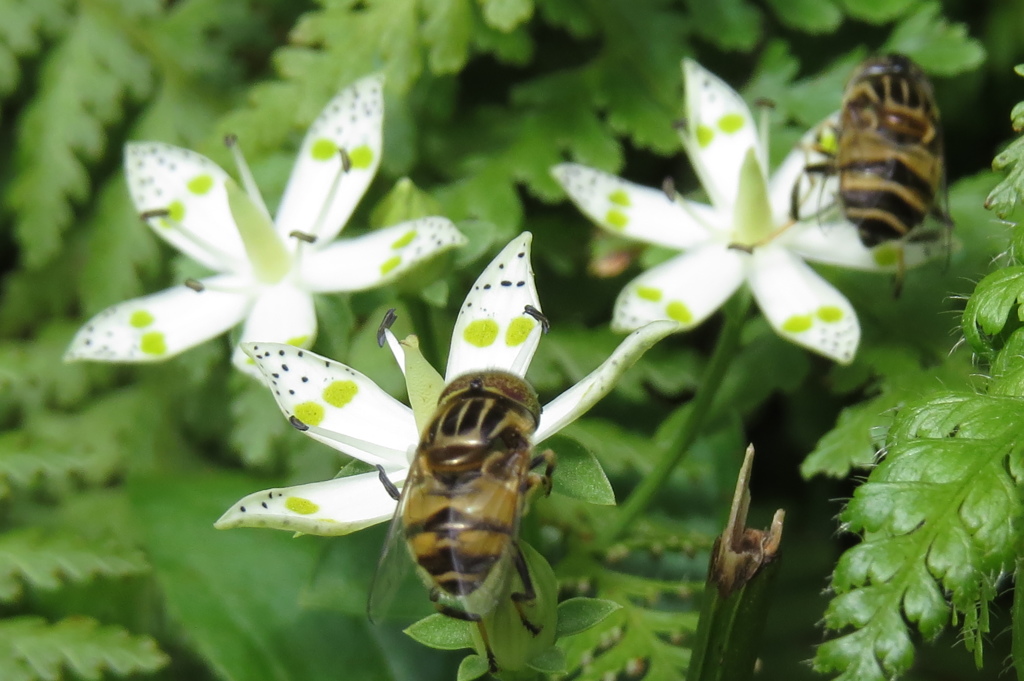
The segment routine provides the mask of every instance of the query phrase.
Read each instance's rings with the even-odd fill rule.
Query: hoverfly
[[[395,557],[411,556],[437,610],[445,615],[476,623],[485,646],[492,674],[498,668],[482,621],[506,595],[511,599],[525,628],[536,637],[541,628],[529,620],[523,608],[537,597],[517,539],[520,519],[530,493],[539,488],[550,494],[555,455],[549,450],[535,456],[531,438],[539,423],[540,405],[534,389],[520,377],[502,370],[470,372],[451,381],[441,393],[435,414],[423,431],[401,494],[380,468],[381,481],[398,504],[379,564],[369,603],[371,619],[380,614],[390,598],[387,567]],[[522,582],[522,590],[509,593],[513,568]],[[543,474],[531,472],[542,464],[547,464]]]
[[[935,216],[949,229],[953,224],[945,209],[945,170],[943,144],[939,116],[931,83],[920,67],[905,55],[891,54],[868,59],[858,67],[845,89],[838,123],[828,122],[821,127],[813,150],[825,156],[824,162],[806,165],[806,173],[838,178],[837,200],[845,218],[855,225],[862,244],[870,248],[888,241],[909,240],[935,240],[936,231],[918,229],[929,215]],[[791,212],[794,220],[798,219],[797,182]],[[902,274],[902,263],[896,276]]]

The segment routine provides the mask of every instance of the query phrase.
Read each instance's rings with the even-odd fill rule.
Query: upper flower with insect
[[[454,329],[448,364],[443,379],[418,352],[414,338],[400,342],[384,327],[380,339],[388,343],[405,374],[411,408],[390,396],[369,379],[351,368],[290,345],[256,342],[244,346],[272,387],[278,404],[295,426],[310,436],[379,469],[379,473],[366,473],[288,488],[271,489],[249,495],[230,508],[216,524],[220,529],[246,526],[275,528],[321,535],[342,535],[391,518],[397,505],[380,478],[402,486],[422,430],[434,414],[441,391],[453,379],[471,372],[499,369],[524,377],[546,324],[536,290],[530,260],[531,234],[525,233],[510,243],[482,273],[464,302]],[[678,327],[674,322],[662,321],[644,326],[625,339],[611,357],[584,379],[543,407],[533,441],[539,444],[585,412],[611,390],[619,376],[649,347]]]
[[[351,239],[335,241],[376,173],[382,153],[383,83],[380,77],[366,77],[341,92],[327,105],[308,131],[273,221],[234,138],[226,140],[238,164],[242,189],[215,162],[188,150],[152,141],[127,145],[125,169],[132,200],[146,223],[164,240],[217,274],[107,308],[92,319],[75,335],[65,359],[122,362],[162,361],[224,332],[245,320],[240,340],[267,340],[307,347],[315,340],[317,325],[312,294],[360,290],[388,284],[410,268],[441,251],[464,243],[464,238],[449,220],[437,216],[410,221]],[[232,361],[245,372],[258,373],[241,350],[236,349]]]
[[[562,164],[552,169],[555,177],[582,211],[606,230],[626,237],[685,251],[628,283],[616,302],[612,327],[629,331],[657,319],[675,319],[685,330],[698,325],[716,310],[746,281],[773,329],[787,339],[843,363],[851,362],[859,342],[860,326],[849,300],[803,262],[809,260],[863,270],[891,271],[925,261],[938,248],[927,242],[889,242],[871,249],[862,244],[855,229],[838,211],[834,178],[816,182],[804,171],[809,165],[821,162],[825,155],[815,146],[817,131],[810,132],[769,179],[766,124],[758,127],[748,106],[732,88],[694,62],[685,59],[683,69],[686,92],[682,142],[710,200],[710,205],[681,198],[671,190],[667,192],[636,185],[604,172],[576,164]]]

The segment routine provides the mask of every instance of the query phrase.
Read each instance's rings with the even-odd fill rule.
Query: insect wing
[[[415,472],[410,472],[386,536],[371,584],[367,608],[369,619],[375,623],[390,620],[414,620],[430,613],[429,602],[424,596],[424,586],[407,547],[402,517],[409,490],[416,485]]]

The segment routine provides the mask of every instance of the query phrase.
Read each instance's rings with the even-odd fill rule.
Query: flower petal
[[[318,292],[355,291],[383,285],[397,278],[413,267],[445,250],[464,245],[467,241],[450,220],[440,217],[429,217],[407,222],[358,237],[336,241],[322,249],[300,254],[299,275],[305,286],[310,290]]]
[[[738,93],[717,77],[692,60],[686,59],[683,63],[685,94],[686,125],[680,134],[693,166],[713,205],[720,210],[731,210],[736,198],[740,168],[748,151],[755,148],[762,169],[768,168],[764,146],[759,141],[755,123],[749,108]]]
[[[408,465],[408,451],[418,443],[418,435],[411,409],[387,394],[370,379],[345,365],[291,345],[268,342],[242,343],[242,350],[251,357],[273,391],[277,403],[287,417],[297,419],[296,427],[315,439],[370,464],[391,467]]]
[[[636,360],[658,341],[680,329],[677,323],[666,321],[658,321],[645,325],[625,338],[608,359],[581,381],[564,392],[543,408],[539,425],[535,435],[535,442],[540,443],[585,413],[614,388],[621,375],[634,364]]]
[[[162,238],[179,250],[210,269],[245,274],[250,266],[228,205],[225,182],[230,177],[217,164],[205,157],[189,150],[157,142],[134,142],[125,146],[125,168],[128,186],[133,203],[139,212],[166,211],[168,216],[146,218],[147,224]]]
[[[681,199],[671,200],[664,192],[628,182],[608,173],[577,164],[567,163],[552,167],[552,174],[583,213],[610,232],[641,241],[683,250],[708,239],[708,229],[704,226],[714,221],[714,211],[710,207]]]
[[[772,176],[769,183],[769,195],[772,208],[774,224],[783,225],[791,220],[794,184],[801,183],[797,192],[797,218],[822,221],[838,211],[838,178],[835,174],[813,173],[804,172],[807,166],[828,163],[832,158],[822,150],[834,147],[837,134],[838,112],[827,118],[804,135]]]
[[[92,318],[78,331],[65,354],[65,361],[84,360],[114,362],[152,362],[166,360],[198,344],[223,333],[241,321],[251,305],[251,284],[247,279],[231,275],[220,275],[201,281],[205,288],[199,292],[185,286],[177,286],[158,293],[120,303],[108,308]]]
[[[326,245],[341,231],[375,175],[381,159],[383,114],[383,77],[371,76],[359,80],[332,99],[311,126],[305,138],[281,202],[276,222],[280,235],[286,238],[295,230],[316,237],[318,243]],[[344,171],[341,149],[347,156],[351,167]]]
[[[951,247],[948,235],[942,231],[924,232],[914,237],[934,236],[934,239],[897,240],[885,242],[870,249],[862,244],[855,227],[849,221],[820,225],[813,223],[800,224],[791,229],[780,243],[807,260],[866,271],[897,272],[901,269],[900,258],[903,270],[915,267],[929,260],[945,256]]]
[[[718,244],[712,244],[676,257],[645,272],[627,285],[616,300],[612,328],[618,331],[632,331],[656,320],[670,320],[679,323],[682,329],[694,328],[722,305],[741,284],[745,275],[747,254]]]
[[[304,290],[286,281],[279,284],[261,289],[247,318],[238,343],[258,341],[284,343],[302,348],[309,348],[316,338],[317,322],[312,296]],[[238,368],[258,378],[260,373],[240,347],[235,347],[232,360]]]
[[[214,526],[218,529],[231,529],[241,527],[271,528],[322,536],[336,536],[350,533],[390,519],[395,512],[396,502],[385,491],[377,473],[367,473],[337,479],[289,487],[268,489],[248,495],[237,502],[217,520]],[[396,484],[404,481],[409,469],[403,468],[388,474],[389,479]]]
[[[446,383],[467,372],[488,369],[500,369],[524,376],[538,344],[542,331],[542,321],[524,311],[529,304],[539,314],[541,309],[530,259],[532,233],[524,232],[505,247],[480,275],[464,302],[455,325],[445,377]]]
[[[760,307],[775,330],[785,338],[844,364],[851,362],[858,346],[860,335],[859,323],[855,312],[847,299],[794,254],[778,246],[769,246],[755,251],[749,277],[750,285]]]

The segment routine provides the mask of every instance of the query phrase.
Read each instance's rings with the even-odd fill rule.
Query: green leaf
[[[229,379],[233,390],[231,409],[233,420],[230,436],[232,446],[246,465],[258,468],[268,468],[274,464],[278,444],[299,434],[289,432],[294,430],[281,412],[266,386],[241,372],[234,372]]]
[[[949,23],[940,13],[940,5],[936,2],[928,2],[899,24],[883,47],[884,51],[904,53],[911,57],[930,73],[942,76],[952,76],[975,69],[985,60],[985,49],[977,39],[969,36],[967,25],[962,23]],[[883,2],[890,7],[899,3]]]
[[[429,647],[444,650],[454,650],[474,647],[469,623],[439,613],[435,613],[418,621],[406,628],[404,632],[415,640]]]
[[[993,160],[993,169],[1001,171],[1009,171],[1007,175],[990,193],[986,199],[985,206],[996,213],[1001,218],[1006,218],[1024,196],[1024,146],[1024,138],[1017,138]],[[1011,119],[1014,130],[1018,132],[1024,129],[1024,102],[1019,102],[1011,112]],[[1017,71],[1019,75],[1024,75],[1023,70],[1019,65]]]
[[[557,468],[553,476],[553,490],[563,495],[598,505],[615,505],[614,492],[600,464],[592,453],[577,441],[563,435],[559,435],[545,440],[542,447],[551,449],[555,452]]]
[[[481,656],[476,654],[472,654],[465,657],[460,664],[457,673],[457,681],[472,681],[482,676],[489,671],[489,666],[487,660]]]
[[[0,96],[4,96],[13,91],[20,81],[21,69],[18,60],[37,55],[45,39],[51,38],[63,28],[68,18],[68,3],[58,0],[40,0],[39,2],[23,3],[0,3]]]
[[[166,598],[169,614],[187,635],[196,653],[221,678],[233,681],[303,681],[337,676],[339,668],[346,670],[346,678],[356,680],[393,678],[376,638],[371,636],[365,619],[305,610],[300,605],[300,591],[311,576],[320,540],[310,537],[294,540],[285,533],[257,530],[215,531],[211,523],[238,498],[265,485],[267,481],[207,471],[201,476],[175,478],[167,475],[158,478],[129,480],[128,491],[137,511],[154,572]]]
[[[432,72],[438,75],[458,72],[465,64],[468,57],[469,42],[473,25],[473,12],[470,0],[438,0],[424,4],[423,9],[426,16],[422,30],[423,42],[429,46],[428,63]]]
[[[533,13],[534,8],[532,0],[479,0],[482,7],[484,20],[489,25],[500,31],[507,33],[513,30],[521,24],[529,20]]]
[[[878,24],[889,22],[905,14],[916,4],[918,0],[840,0],[843,8],[851,17]]]
[[[769,0],[769,4],[782,23],[790,27],[812,34],[830,33],[836,30],[842,21],[842,13],[831,0]]]
[[[54,258],[60,249],[63,232],[72,223],[74,206],[86,201],[91,187],[87,166],[102,159],[106,152],[106,128],[120,120],[126,102],[144,96],[152,86],[150,64],[120,27],[109,20],[105,10],[82,4],[61,44],[50,50],[40,76],[40,92],[29,104],[19,122],[15,147],[16,176],[6,192],[8,206],[16,216],[15,234],[21,247],[24,261],[31,267],[38,267]],[[154,2],[139,3],[125,20],[137,21],[158,7]]]
[[[0,676],[6,681],[33,681],[38,679],[47,681],[64,678],[65,669],[80,678],[97,679],[105,672],[120,676],[153,672],[167,665],[170,660],[149,637],[131,635],[120,627],[102,626],[94,620],[82,617],[68,618],[51,625],[40,617],[23,616],[0,620]]]
[[[68,582],[86,582],[99,576],[121,577],[143,573],[149,569],[145,559],[137,550],[112,544],[100,545],[76,535],[44,531],[38,527],[0,533],[0,602],[16,601],[21,595],[24,585],[39,589],[53,590]]]
[[[687,4],[692,14],[694,29],[699,35],[724,50],[746,52],[753,49],[761,35],[762,16],[760,11],[743,0],[720,0],[716,2],[704,2],[700,0],[688,0]]]
[[[555,645],[531,660],[528,665],[532,669],[547,674],[558,674],[564,672],[566,668],[566,657],[564,651],[560,648],[556,646]]]
[[[612,601],[600,599],[578,597],[569,599],[559,604],[558,609],[558,621],[557,636],[560,638],[573,635],[584,631],[598,624],[622,606]]]
[[[998,270],[982,279],[969,301],[963,315],[963,331],[968,342],[975,351],[990,357],[1001,347],[1007,335],[1019,326],[1024,317],[1024,267],[1019,265]]]

